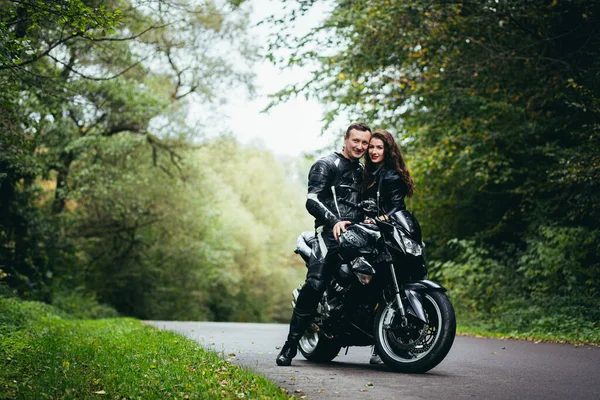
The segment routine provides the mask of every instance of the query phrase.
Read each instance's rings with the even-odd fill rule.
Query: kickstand
[[[348,354],[349,346],[346,347],[345,355],[347,355]]]

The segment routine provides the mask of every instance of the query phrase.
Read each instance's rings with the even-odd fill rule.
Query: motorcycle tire
[[[439,364],[447,355],[453,343],[456,332],[456,322],[454,310],[450,301],[443,292],[433,291],[421,293],[423,308],[429,323],[424,323],[414,316],[407,314],[409,322],[407,327],[401,327],[397,324],[391,323],[396,307],[396,302],[392,302],[381,308],[374,321],[375,343],[377,353],[385,364],[394,371],[406,373],[425,373]]]
[[[309,361],[322,363],[329,362],[337,356],[341,348],[337,341],[329,339],[319,332],[316,332],[311,329],[308,329],[303,336],[298,344],[298,348],[302,355]]]

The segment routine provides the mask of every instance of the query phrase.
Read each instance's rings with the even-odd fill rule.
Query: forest
[[[425,236],[430,277],[446,285],[462,324],[506,332],[568,333],[587,341],[598,341],[600,299],[600,3],[582,0],[504,0],[450,1],[330,0],[327,17],[304,36],[295,36],[293,28],[315,4],[317,0],[283,0],[285,12],[260,22],[278,27],[267,43],[254,43],[248,35],[248,12],[244,1],[142,0],[89,0],[55,1],[0,1],[0,253],[0,295],[43,301],[88,317],[122,315],[148,319],[287,322],[291,289],[303,280],[303,265],[293,251],[297,234],[313,225],[304,207],[307,168],[314,158],[281,159],[259,147],[242,146],[230,132],[214,136],[211,128],[229,89],[240,85],[253,92],[252,63],[268,61],[282,69],[303,66],[313,71],[309,79],[273,93],[271,108],[299,95],[316,99],[324,105],[323,134],[341,135],[329,129],[340,116],[390,130],[399,142],[418,187],[408,205],[420,222]],[[206,114],[190,116],[190,103],[201,103]]]

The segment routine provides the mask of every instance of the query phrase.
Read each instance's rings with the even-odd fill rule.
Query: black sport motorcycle
[[[376,352],[387,366],[398,372],[423,373],[433,368],[441,362],[449,352],[455,337],[456,323],[454,310],[442,286],[428,279],[421,230],[417,220],[409,211],[400,210],[388,218],[373,218],[372,224],[361,223],[350,225],[339,239],[340,262],[336,267],[320,302],[310,327],[305,332],[298,345],[299,350],[307,360],[317,362],[329,362],[337,355],[342,347],[375,345]],[[312,232],[303,232],[298,239],[296,252],[308,263],[312,247],[317,240]],[[367,217],[375,217],[378,213],[376,203],[370,199],[357,204],[348,204],[360,208]],[[296,304],[300,287],[293,291],[292,307]]]

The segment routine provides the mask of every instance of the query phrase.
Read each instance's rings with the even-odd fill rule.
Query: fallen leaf
[[[101,395],[105,395],[107,393],[103,390],[99,390],[101,391],[92,392],[95,394]]]
[[[373,387],[373,383],[371,382],[369,382],[364,385],[368,387]]]
[[[278,350],[282,348],[282,346],[276,346],[275,348]]]
[[[289,379],[295,381],[297,378],[296,377],[293,377]]]
[[[322,393],[326,391],[323,389],[319,389],[319,391],[317,392]]]
[[[236,355],[235,353],[231,353],[229,354],[228,355],[228,356],[233,357],[237,356]]]
[[[369,390],[365,389],[361,389],[358,391],[362,392],[366,392]]]
[[[304,393],[302,389],[297,389],[296,388],[295,393]]]

